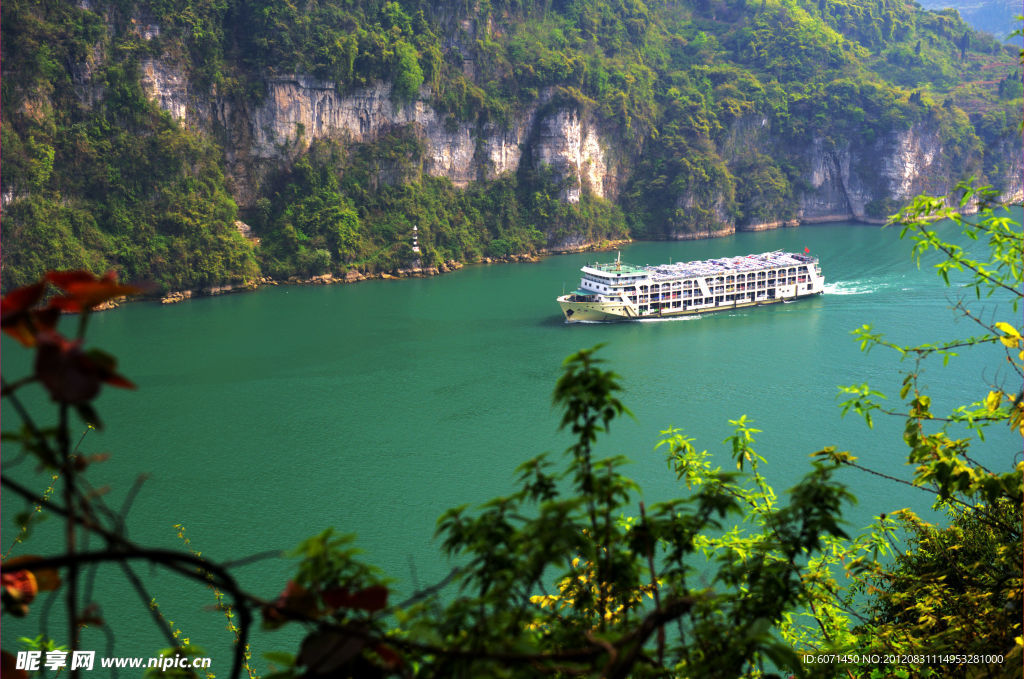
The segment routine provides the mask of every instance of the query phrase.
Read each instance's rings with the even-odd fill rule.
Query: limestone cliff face
[[[583,191],[614,200],[620,181],[620,164],[613,161],[609,149],[615,145],[594,119],[575,108],[556,108],[538,116],[539,107],[548,103],[550,93],[544,93],[536,103],[518,112],[506,127],[493,124],[480,126],[453,120],[429,106],[430,91],[425,87],[416,102],[395,103],[389,82],[380,82],[342,95],[334,83],[302,75],[277,76],[267,80],[265,97],[255,105],[194,92],[180,67],[150,58],[141,63],[141,84],[150,99],[184,125],[218,134],[224,143],[228,167],[236,199],[244,207],[253,203],[264,169],[293,159],[316,139],[332,139],[342,144],[370,142],[397,126],[411,126],[425,146],[423,171],[432,176],[447,178],[461,188],[474,181],[491,179],[518,169],[526,146],[530,144],[535,164],[548,164],[567,181],[562,199],[577,203]]]
[[[547,165],[553,168],[559,175],[568,179],[567,186],[562,193],[562,199],[573,204],[579,202],[583,188],[587,189],[596,196],[614,198],[617,192],[616,176],[610,170],[610,157],[606,153],[595,124],[576,109],[560,109],[540,119],[534,155],[535,162],[539,165]]]
[[[412,126],[425,145],[425,173],[447,178],[461,188],[473,181],[491,179],[518,169],[525,146],[531,145],[533,162],[550,166],[569,184],[562,197],[569,202],[578,202],[584,189],[600,197],[614,198],[619,181],[607,150],[612,142],[604,138],[596,121],[574,108],[557,108],[540,116],[538,109],[550,99],[547,93],[517,114],[506,127],[491,124],[480,127],[448,118],[427,104],[431,93],[425,87],[416,103],[395,104],[390,83],[382,82],[343,95],[338,93],[334,84],[299,75],[270,79],[265,100],[252,113],[252,143],[248,153],[255,160],[278,160],[305,149],[314,139],[329,138],[342,143],[369,142],[395,126]]]
[[[180,122],[185,123],[194,122],[196,117],[196,111],[189,115],[190,95],[189,81],[183,72],[175,66],[156,59],[149,58],[144,60],[140,63],[140,83],[145,93],[163,110]]]
[[[675,200],[675,210],[688,214],[699,214],[704,218],[699,220],[697,228],[669,230],[666,234],[667,238],[673,240],[693,240],[726,236],[736,233],[736,221],[728,209],[731,199],[727,191],[727,187],[716,187],[710,197],[699,198],[691,193],[684,193]]]
[[[328,138],[343,142],[370,142],[391,127],[414,124],[426,142],[428,173],[447,176],[458,185],[464,185],[477,177],[471,171],[474,149],[473,140],[465,127],[447,129],[435,111],[421,102],[398,105],[392,101],[390,83],[378,83],[345,95],[338,94],[334,83],[303,76],[284,76],[268,80],[266,98],[252,113],[253,142],[249,151],[253,158],[269,160],[282,158],[296,151],[305,150],[313,140]]]
[[[583,189],[613,199],[619,182],[605,150],[611,145],[593,120],[574,109],[558,109],[539,118],[537,106],[546,103],[547,96],[521,112],[505,127],[492,124],[477,126],[447,118],[426,103],[431,93],[425,88],[416,102],[395,103],[389,82],[381,82],[340,95],[334,83],[300,75],[274,77],[267,81],[265,98],[256,105],[244,105],[222,97],[202,97],[190,90],[190,83],[178,67],[151,58],[141,63],[141,87],[159,107],[187,126],[218,133],[223,138],[229,172],[237,202],[244,207],[252,204],[265,169],[292,160],[316,139],[332,139],[342,144],[371,142],[395,127],[411,126],[424,144],[424,173],[448,179],[461,188],[474,181],[491,179],[518,169],[525,145],[531,142],[535,163],[551,165],[569,184],[562,197],[569,202],[578,202]]]
[[[1006,178],[999,200],[1004,203],[1014,203],[1019,204],[1024,201],[1024,155],[1020,151],[1021,138],[1017,133],[1000,140],[991,152],[995,158],[1004,159],[1005,165],[1002,170],[1002,176]]]
[[[740,182],[744,160],[755,154],[773,156],[783,153],[793,153],[802,173],[796,184],[795,222],[811,223],[850,220],[879,223],[899,204],[923,192],[943,196],[953,189],[955,172],[944,155],[939,131],[935,125],[920,123],[905,130],[891,132],[868,145],[860,146],[847,142],[838,146],[818,137],[809,139],[805,149],[788,147],[780,151],[780,142],[773,134],[771,123],[767,117],[752,114],[736,119],[724,132],[716,150],[728,167],[735,183]],[[685,239],[730,235],[737,230],[762,230],[796,223],[787,217],[738,225],[734,217],[727,208],[729,201],[725,187],[712,192],[712,197],[700,201],[688,194],[676,196],[675,208],[685,211],[704,210],[711,224],[694,231],[671,231],[668,238]]]
[[[806,223],[850,219],[865,221],[884,221],[885,211],[879,202],[887,200],[902,202],[922,192],[942,195],[954,188],[948,179],[949,173],[944,161],[938,130],[925,124],[917,124],[907,130],[895,132],[864,147],[856,147],[848,143],[836,148],[830,148],[819,138],[813,139],[807,154],[809,169],[806,178],[811,188],[801,196],[798,217]]]
[[[370,142],[397,127],[411,128],[423,144],[422,173],[446,178],[459,187],[517,171],[526,158],[536,167],[549,166],[562,181],[562,200],[577,203],[585,192],[615,201],[637,152],[593,116],[572,103],[553,105],[550,92],[542,92],[537,101],[516,112],[506,125],[468,123],[451,118],[430,106],[431,92],[424,87],[415,102],[398,103],[393,98],[390,83],[380,82],[349,92],[340,92],[334,83],[303,75],[276,76],[267,80],[265,96],[257,103],[196,91],[180,67],[166,60],[148,59],[141,62],[141,86],[156,104],[187,126],[213,134],[222,144],[233,194],[241,207],[250,207],[260,194],[260,185],[269,170],[289,163],[318,139],[332,139],[343,145]],[[945,156],[937,127],[919,122],[908,129],[894,131],[865,146],[831,144],[820,138],[810,138],[805,149],[787,149],[804,161],[795,214],[802,223],[844,220],[881,221],[892,206],[922,192],[945,194],[959,178]],[[769,119],[759,115],[738,119],[717,146],[720,157],[730,167],[750,149],[771,156],[776,148]],[[737,226],[728,209],[730,191],[723,189],[698,206],[710,213],[714,226],[695,232],[667,234],[675,239],[732,234]],[[1018,139],[1009,139],[1004,148],[991,151],[1011,159],[1000,164],[1000,176],[988,180],[1003,186],[1004,199],[1020,199],[1022,192],[1022,166]],[[666,196],[684,211],[697,205],[692,195]],[[770,228],[782,222],[744,224],[743,229]],[[100,96],[86,87],[82,78],[83,98]],[[144,29],[152,34],[160,29],[148,26]],[[382,177],[383,182],[403,179]]]

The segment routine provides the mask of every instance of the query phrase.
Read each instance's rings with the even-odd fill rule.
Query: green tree
[[[966,182],[957,188],[963,193],[959,205],[951,208],[941,199],[920,197],[892,218],[914,242],[915,257],[934,250],[943,256],[935,268],[947,285],[958,275],[960,287],[974,296],[961,295],[954,309],[981,334],[916,346],[898,346],[867,325],[854,332],[865,350],[886,346],[914,364],[906,373],[900,391],[903,409],[884,407],[867,385],[846,389],[854,396],[844,406],[868,416],[874,411],[903,418],[908,462],[916,466],[910,485],[932,490],[948,514],[948,526],[935,526],[906,511],[899,517],[909,536],[909,545],[892,567],[874,564],[864,569],[864,582],[872,593],[868,621],[857,630],[860,647],[905,654],[924,639],[939,653],[977,652],[1006,656],[1005,664],[988,669],[984,676],[1016,676],[1021,670],[1022,633],[1022,506],[1024,502],[1024,462],[1007,461],[1002,469],[989,469],[970,456],[971,437],[983,438],[987,427],[1002,426],[1024,436],[1024,344],[1019,316],[1022,291],[1022,228],[1005,209],[993,203],[998,193]],[[953,361],[958,352],[982,350],[990,344],[1004,352],[1004,370],[981,376],[978,400],[943,413],[935,412],[920,376],[927,360]],[[949,219],[959,225],[968,242],[979,241],[985,245],[980,257],[964,247],[944,240],[930,225],[935,219]],[[981,300],[998,302],[995,318],[1012,312],[1017,321],[991,320],[976,308]],[[958,671],[982,677],[981,670],[963,666]],[[964,207],[977,207],[978,217],[965,214]],[[856,466],[855,462],[835,453],[832,458]]]
[[[395,56],[396,60],[393,95],[400,101],[405,102],[416,100],[420,86],[424,83],[424,75],[419,63],[418,53],[413,46],[403,41],[399,41],[395,46]]]
[[[896,345],[867,325],[854,332],[865,349],[888,347],[910,361],[896,407],[885,406],[871,385],[846,386],[845,412],[901,417],[913,477],[891,481],[933,496],[952,513],[948,525],[932,526],[908,512],[880,516],[864,534],[850,538],[839,525],[850,494],[834,475],[839,467],[863,468],[851,453],[828,448],[816,452],[807,475],[783,496],[775,493],[763,472],[765,460],[754,447],[757,430],[745,416],[732,421],[728,458],[737,471],[724,471],[677,428],[664,431],[660,446],[680,484],[680,498],[648,507],[635,500],[636,485],[622,475],[623,457],[597,458],[597,442],[627,410],[619,396],[619,379],[590,348],[568,357],[553,396],[572,439],[560,467],[543,454],[520,465],[517,489],[476,508],[456,507],[437,522],[443,548],[457,563],[448,579],[400,603],[389,603],[390,588],[373,569],[358,560],[348,539],[326,531],[300,544],[295,576],[273,600],[242,590],[228,569],[191,551],[151,549],[128,540],[121,518],[92,493],[84,475],[95,459],[80,454],[72,441],[72,416],[99,427],[93,402],[103,385],[131,387],[108,354],[83,347],[90,309],[112,297],[133,292],[109,277],[53,272],[37,284],[13,291],[3,298],[3,330],[36,353],[30,374],[1,385],[25,426],[4,436],[53,473],[51,490],[41,494],[4,475],[3,488],[66,522],[64,550],[53,556],[4,562],[4,612],[27,615],[39,590],[61,588],[66,594],[69,630],[47,632],[74,650],[89,609],[79,586],[83,565],[115,563],[142,581],[132,564],[139,560],[160,566],[199,586],[211,586],[236,638],[233,678],[248,665],[248,633],[258,610],[266,626],[302,625],[306,635],[295,653],[273,655],[279,677],[360,676],[535,676],[539,673],[612,677],[640,676],[755,677],[782,670],[801,676],[1018,676],[1021,668],[1021,507],[1024,502],[1024,461],[989,470],[970,455],[971,437],[997,426],[1024,433],[1024,341],[1020,324],[983,317],[964,299],[956,307],[983,334],[911,347]],[[976,299],[1003,299],[999,314],[1020,309],[1021,225],[988,203],[991,193],[965,185],[962,207],[977,202],[981,214],[969,218],[940,199],[921,198],[897,216],[918,254],[938,250],[940,276],[963,275]],[[982,383],[978,401],[936,414],[920,376],[923,362],[989,346],[1002,350],[1012,378]],[[57,427],[39,426],[20,399],[20,388],[38,381],[55,402]],[[982,244],[983,257],[941,238],[929,225],[934,216],[951,219]],[[897,655],[902,660],[829,664],[824,653]],[[61,334],[61,310],[81,314],[74,341]],[[166,626],[172,654],[195,654]],[[101,536],[104,548],[84,549],[84,535]],[[965,655],[974,651],[1003,660],[974,663]],[[951,656],[939,662],[915,660],[924,652]],[[900,526],[910,536],[902,551],[896,542]],[[821,662],[803,663],[798,654],[820,654]],[[140,583],[141,605],[153,604]]]

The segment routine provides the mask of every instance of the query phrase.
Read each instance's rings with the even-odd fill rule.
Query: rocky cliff
[[[431,91],[425,86],[415,102],[395,103],[390,82],[380,82],[342,94],[335,83],[304,75],[275,76],[265,81],[265,96],[254,104],[195,90],[181,68],[162,60],[148,59],[142,62],[141,85],[153,102],[183,124],[216,135],[222,143],[233,193],[241,208],[252,206],[267,171],[285,165],[308,149],[314,140],[329,139],[341,144],[370,143],[397,126],[411,128],[424,146],[422,170],[427,175],[446,178],[458,187],[516,172],[525,158],[536,166],[549,166],[562,181],[561,200],[577,203],[583,192],[615,201],[626,178],[625,145],[590,112],[574,105],[552,106],[550,90],[543,91],[536,101],[518,111],[506,125],[475,125],[441,114],[430,105]],[[842,220],[883,221],[887,210],[921,192],[946,194],[961,176],[946,157],[937,125],[919,122],[906,130],[895,130],[864,147],[849,143],[838,145],[815,136],[794,153],[803,166],[795,218],[806,223]],[[721,192],[705,204],[686,193],[673,197],[682,211],[702,205],[714,214],[714,228],[670,234],[677,239],[729,234],[738,227]],[[767,118],[735,126],[721,146],[728,165],[734,165],[729,148],[770,145],[771,131]],[[1022,199],[1021,160],[1010,139],[992,153],[1005,153],[1009,158],[997,180],[1007,201]],[[746,223],[739,228],[754,230],[778,226],[787,220],[769,220]]]
[[[141,84],[150,100],[183,124],[221,137],[236,200],[242,208],[252,206],[266,171],[287,163],[308,149],[314,140],[330,139],[342,145],[371,142],[396,127],[411,127],[424,146],[424,173],[449,179],[455,186],[463,188],[473,181],[485,181],[518,170],[525,146],[529,145],[534,164],[551,166],[567,183],[561,198],[570,203],[578,202],[584,189],[599,197],[615,199],[620,181],[620,167],[609,152],[615,141],[604,136],[594,118],[578,110],[549,107],[550,91],[544,92],[535,103],[518,112],[508,125],[472,125],[438,113],[430,104],[430,88],[423,88],[416,102],[395,103],[390,82],[380,82],[342,95],[334,83],[302,75],[275,76],[266,80],[266,94],[258,104],[196,92],[181,68],[157,59],[146,59],[141,66]]]
[[[839,219],[880,220],[917,192],[943,193],[969,175],[994,186],[1007,198],[1021,198],[1020,75],[1013,51],[969,30],[950,14],[941,21],[914,5],[869,0],[869,13],[840,21],[841,2],[804,2],[798,23],[787,4],[699,3],[420,3],[323,0],[317,3],[78,0],[74,2],[12,3],[3,10],[4,147],[5,290],[53,268],[117,269],[124,277],[154,280],[167,291],[241,284],[260,276],[340,279],[418,269],[439,271],[450,262],[505,260],[546,250],[577,249],[627,238],[698,238],[796,223]],[[238,234],[238,219],[252,226],[251,238]]]
[[[943,150],[937,129],[920,123],[908,130],[894,132],[870,145],[858,148],[848,143],[837,148],[828,146],[821,138],[813,138],[806,156],[810,169],[806,177],[810,189],[801,195],[798,219],[810,223],[848,219],[883,223],[887,205],[903,202],[920,193],[944,195],[954,188],[949,167],[943,161]]]

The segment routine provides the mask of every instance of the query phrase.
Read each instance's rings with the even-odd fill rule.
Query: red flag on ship
[[[807,247],[806,246],[804,250],[805,254],[809,253],[809,248]]]

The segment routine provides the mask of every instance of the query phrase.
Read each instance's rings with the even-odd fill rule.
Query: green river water
[[[780,494],[808,470],[808,455],[829,444],[850,450],[868,466],[908,478],[898,421],[880,420],[872,431],[854,417],[840,419],[836,386],[865,382],[896,396],[901,379],[899,358],[880,349],[864,356],[849,332],[867,322],[895,341],[909,343],[977,333],[965,322],[956,323],[949,308],[958,291],[945,288],[926,262],[916,268],[896,230],[849,224],[831,224],[679,243],[638,243],[621,249],[623,262],[646,264],[808,247],[821,261],[827,294],[799,302],[677,320],[614,324],[564,324],[554,297],[577,286],[579,266],[616,253],[554,256],[535,264],[475,266],[434,278],[323,287],[279,287],[168,306],[134,304],[93,317],[90,342],[119,356],[122,372],[139,384],[137,393],[108,388],[98,404],[108,431],[88,434],[82,449],[113,454],[110,461],[89,470],[93,483],[111,486],[108,503],[117,509],[138,473],[151,474],[128,515],[129,537],[147,544],[180,548],[173,524],[184,524],[194,547],[213,559],[228,559],[273,549],[287,549],[327,527],[358,535],[357,543],[403,595],[436,580],[449,570],[433,538],[436,519],[446,508],[512,492],[515,466],[542,451],[560,452],[569,441],[557,432],[551,394],[562,360],[575,350],[605,342],[601,354],[622,377],[623,399],[636,416],[615,423],[600,452],[626,454],[648,505],[681,493],[655,445],[663,428],[679,426],[727,465],[728,420],[746,414],[761,430],[756,448],[769,460],[765,471]],[[165,615],[213,657],[218,676],[227,676],[231,640],[209,592],[162,573],[144,573]],[[116,639],[115,655],[149,655],[165,645],[121,575],[112,568],[97,579],[96,590]],[[997,354],[981,351],[927,370],[924,381],[942,407],[984,396],[984,380],[999,379]],[[848,512],[852,531],[878,513],[909,505],[927,511],[930,497],[861,473],[844,476],[861,502]],[[243,585],[269,598],[281,590],[293,568],[291,562],[274,558],[237,569]],[[1007,437],[993,436],[974,451],[981,461],[1004,468],[1020,448]],[[53,520],[14,553],[49,553],[60,548]],[[3,625],[3,647],[14,651],[17,636],[38,634],[40,606],[30,618]],[[255,651],[294,649],[296,636],[283,632],[258,634]],[[4,373],[12,378],[26,368],[19,347],[4,340]],[[13,539],[12,519],[22,503],[5,492],[3,549]],[[24,465],[8,472],[43,489],[43,478]],[[83,646],[106,653],[107,637],[90,630]],[[49,621],[56,635],[64,636],[55,609]],[[4,407],[4,429],[16,426],[16,417]]]

